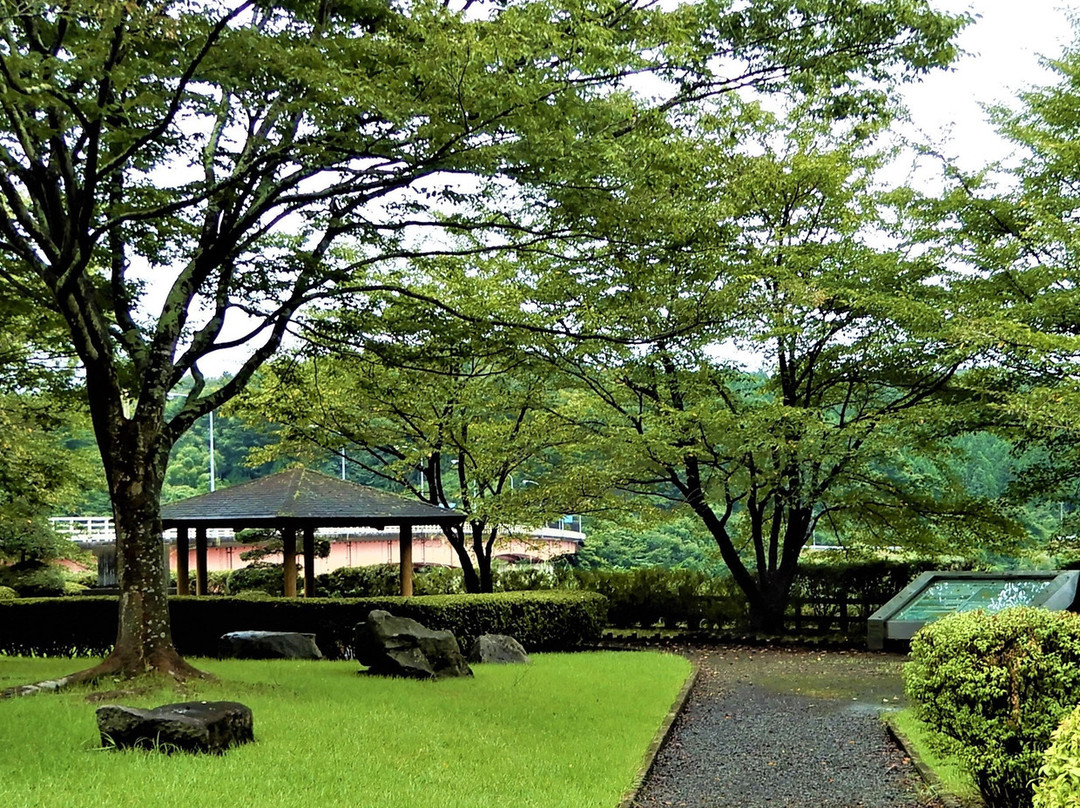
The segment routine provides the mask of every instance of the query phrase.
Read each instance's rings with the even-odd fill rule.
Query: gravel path
[[[922,808],[939,804],[926,796],[914,767],[891,742],[879,718],[881,708],[902,704],[901,657],[853,652],[726,648],[686,651],[702,665],[699,679],[634,804],[639,808],[682,806],[701,808]]]

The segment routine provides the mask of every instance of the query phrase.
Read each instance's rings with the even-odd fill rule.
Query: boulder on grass
[[[235,702],[211,702],[199,701],[164,705],[148,710],[119,705],[103,705],[95,711],[102,744],[120,749],[135,747],[170,753],[174,751],[221,753],[232,746],[253,741],[253,719],[251,710],[245,705]]]
[[[424,679],[458,677],[469,677],[473,674],[460,650],[457,640],[451,632],[443,630],[432,630],[409,618],[396,617],[385,611],[373,609],[366,621],[356,627],[355,648],[357,661],[369,668],[368,672],[377,675]]]
[[[314,634],[294,632],[252,631],[238,631],[225,634],[219,639],[219,655],[224,658],[251,659],[320,659],[324,656],[316,645]]]
[[[471,645],[467,658],[470,663],[495,663],[500,664],[529,663],[529,657],[519,642],[512,637],[506,635],[486,634],[477,638]]]

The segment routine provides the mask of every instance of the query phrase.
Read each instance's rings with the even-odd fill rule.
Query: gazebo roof
[[[400,495],[346,481],[315,471],[304,469],[293,469],[173,503],[161,509],[164,529],[183,526],[214,527],[298,526],[352,527],[384,527],[388,525],[433,525],[460,524],[467,518],[459,512],[431,505]]]

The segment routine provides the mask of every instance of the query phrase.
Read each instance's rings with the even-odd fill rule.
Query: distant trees
[[[1074,552],[1078,521],[1068,518],[1076,508],[1080,478],[1080,421],[1076,418],[1080,401],[1080,273],[1080,225],[1080,158],[1075,147],[1080,120],[1080,42],[1075,42],[1061,57],[1048,63],[1057,75],[1056,83],[1022,92],[1014,109],[1002,106],[993,111],[998,128],[1018,146],[1019,162],[1013,167],[992,166],[973,176],[947,170],[948,191],[939,199],[926,202],[926,219],[936,222],[937,242],[948,246],[950,262],[963,269],[962,287],[971,302],[968,321],[960,337],[969,346],[978,346],[985,360],[965,375],[964,383],[979,396],[996,433],[1017,447],[1023,472],[1010,480],[1006,496],[1017,502],[1044,501],[1043,514],[1028,509],[1034,530],[1073,536]]]

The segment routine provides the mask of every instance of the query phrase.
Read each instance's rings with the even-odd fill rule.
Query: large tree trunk
[[[167,594],[168,572],[163,551],[160,497],[169,450],[153,423],[126,420],[114,425],[117,439],[102,451],[112,500],[116,535],[117,569],[120,592],[118,633],[115,647],[100,665],[69,677],[67,681],[84,681],[107,675],[135,676],[150,672],[161,673],[180,679],[205,675],[182,659],[174,647]]]
[[[798,562],[802,549],[807,543],[812,522],[812,509],[807,507],[777,508],[773,513],[769,534],[771,538],[768,545],[764,570],[759,565],[756,589],[747,592],[750,608],[750,628],[755,631],[771,634],[780,634],[785,632],[785,614],[790,598],[791,587],[798,569]]]
[[[783,634],[785,629],[785,614],[788,603],[791,584],[790,577],[775,574],[752,594],[748,593],[750,629],[755,632],[773,635]]]

